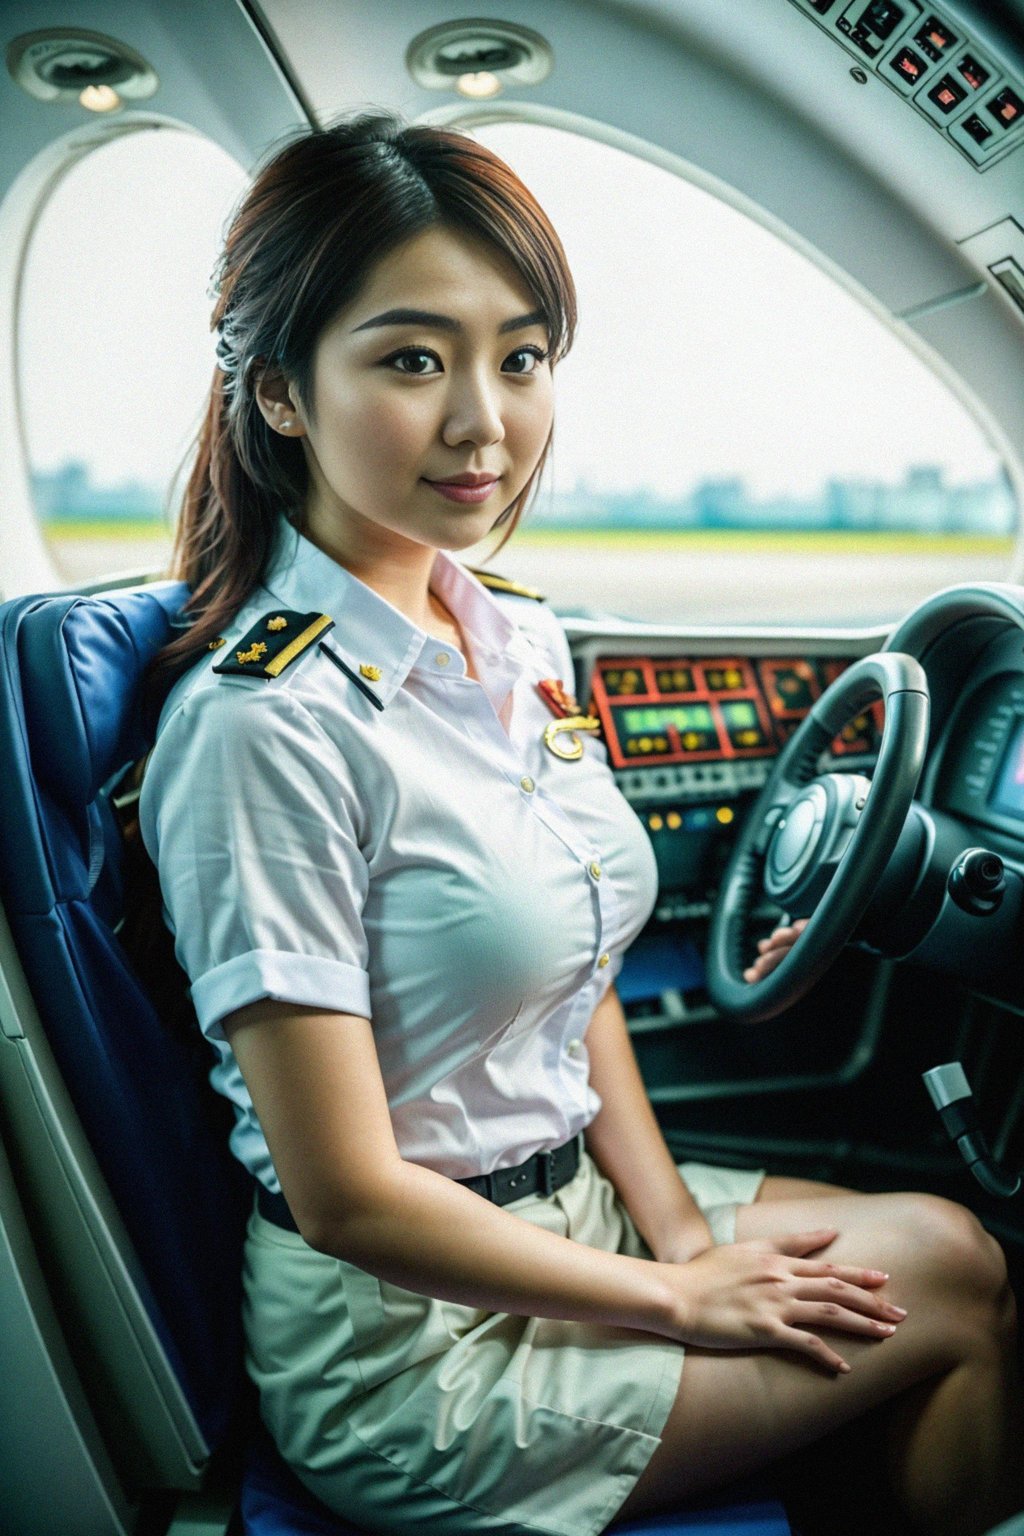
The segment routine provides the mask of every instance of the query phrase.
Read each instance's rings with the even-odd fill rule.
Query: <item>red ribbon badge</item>
[[[536,685],[538,691],[545,700],[554,715],[561,717],[567,717],[573,715],[581,715],[583,712],[574,697],[566,691],[560,679],[552,679],[540,680]]]

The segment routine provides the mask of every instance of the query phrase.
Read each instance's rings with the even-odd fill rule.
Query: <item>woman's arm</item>
[[[446,1176],[403,1159],[396,1144],[370,1022],[358,1016],[316,1010],[264,999],[225,1016],[223,1027],[250,1092],[284,1195],[304,1239],[313,1247],[404,1288],[486,1310],[605,1323],[664,1334],[671,1333],[679,1308],[678,1299],[656,1263],[587,1246],[521,1219]]]
[[[602,1107],[584,1134],[588,1152],[616,1190],[656,1260],[681,1263],[707,1248],[712,1241],[708,1225],[679,1175],[658,1124],[639,1070],[619,996],[612,984],[594,1013],[584,1038],[590,1058],[590,1083],[602,1099]]]
[[[885,1281],[807,1258],[835,1237],[835,1230],[791,1235],[771,1242],[709,1247],[689,1264],[664,1264],[582,1244],[505,1210],[443,1175],[402,1159],[395,1142],[369,1018],[261,1000],[225,1016],[222,1025],[246,1081],[288,1204],[309,1245],[409,1290],[489,1311],[604,1323],[720,1347],[792,1348],[835,1370],[845,1368],[834,1350],[804,1329],[810,1323],[870,1334],[880,1304],[865,1287]]]

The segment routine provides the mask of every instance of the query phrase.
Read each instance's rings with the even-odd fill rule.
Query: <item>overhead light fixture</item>
[[[498,95],[502,89],[502,82],[497,75],[489,71],[461,74],[456,81],[456,89],[464,96],[475,99],[485,99]]]
[[[123,106],[123,102],[117,91],[108,85],[90,85],[83,89],[78,98],[81,105],[88,110],[102,113],[115,110]]]
[[[7,69],[14,81],[31,96],[40,101],[77,101],[89,110],[105,112],[155,94],[159,84],[157,74],[138,53],[119,40],[100,33],[78,28],[51,28],[20,35],[9,44],[6,56]]]
[[[496,96],[507,86],[530,86],[539,84],[551,73],[553,56],[550,46],[541,35],[521,25],[489,19],[471,18],[449,22],[430,28],[415,38],[406,51],[406,65],[414,81],[424,89],[456,91],[465,96],[479,99]]]

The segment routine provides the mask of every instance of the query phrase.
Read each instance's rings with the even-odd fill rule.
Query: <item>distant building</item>
[[[87,463],[71,459],[52,472],[33,472],[30,477],[34,502],[40,521],[44,523],[98,521],[137,522],[163,522],[163,494],[158,488],[136,481],[129,481],[113,487],[97,487],[92,484]]]
[[[668,501],[651,493],[602,492],[581,481],[571,492],[552,493],[535,507],[532,520],[536,525],[566,528],[718,529],[776,531],[898,531],[934,535],[1011,534],[1018,519],[1008,483],[1005,479],[959,486],[946,486],[941,468],[934,465],[910,465],[901,484],[830,478],[818,497],[783,496],[759,501],[751,497],[741,477],[710,478],[697,484],[690,496]]]
[[[530,513],[529,525],[562,529],[704,529],[778,531],[899,531],[934,535],[1011,534],[1017,525],[1017,514],[1007,479],[947,487],[940,466],[920,464],[908,467],[902,484],[830,478],[818,496],[754,499],[741,477],[716,477],[700,481],[689,495],[664,499],[645,487],[634,491],[601,491],[581,479],[570,492],[541,492]],[[132,480],[115,487],[94,487],[87,463],[72,459],[53,472],[33,472],[31,480],[37,513],[43,523],[76,522],[164,523],[163,489]]]

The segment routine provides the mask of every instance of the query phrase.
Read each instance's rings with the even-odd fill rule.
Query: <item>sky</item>
[[[928,367],[830,277],[754,221],[677,176],[604,145],[549,129],[507,124],[479,129],[479,136],[510,162],[545,207],[563,241],[579,292],[581,318],[575,348],[556,370],[556,441],[550,485],[567,492],[583,480],[593,489],[681,497],[706,477],[741,476],[754,497],[813,496],[830,476],[900,482],[910,463],[938,464],[952,483],[995,478],[999,461],[972,417]],[[96,484],[169,484],[199,422],[213,367],[209,285],[227,221],[246,184],[242,170],[221,149],[188,133],[137,133],[96,151],[64,180],[37,226],[27,265],[20,322],[21,383],[33,470],[51,470],[68,458],[84,459]]]

